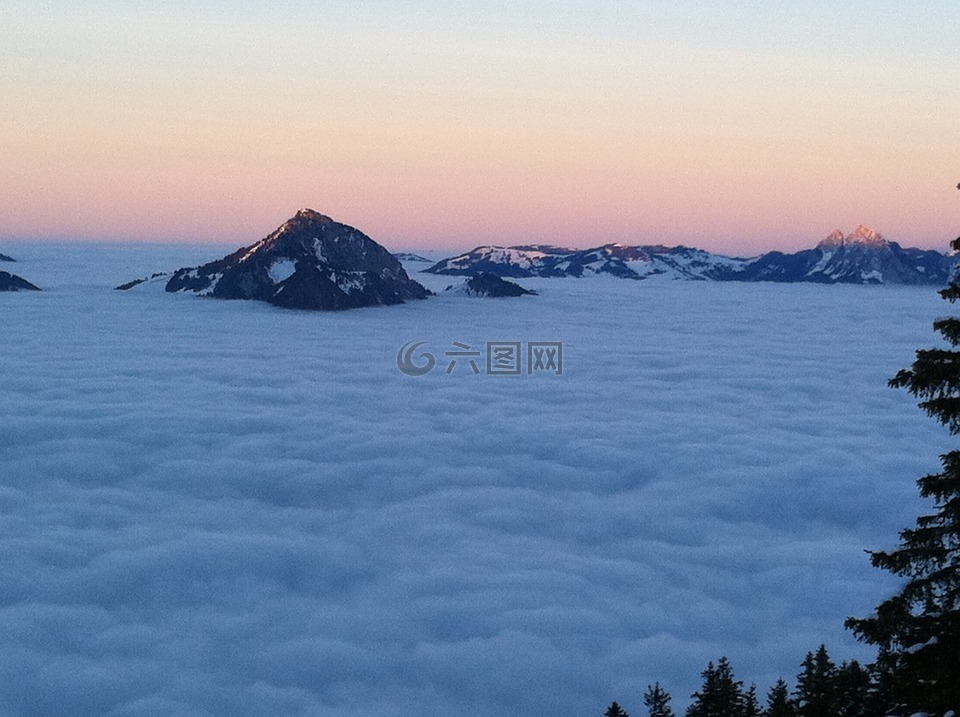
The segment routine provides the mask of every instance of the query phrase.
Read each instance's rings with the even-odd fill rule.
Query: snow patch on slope
[[[296,270],[296,261],[291,259],[284,258],[274,261],[269,267],[268,272],[271,279],[275,284],[281,283],[292,276]]]

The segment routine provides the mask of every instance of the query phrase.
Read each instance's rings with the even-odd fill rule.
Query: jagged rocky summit
[[[515,297],[527,295],[536,295],[535,291],[529,290],[513,282],[504,279],[494,274],[482,272],[472,276],[460,285],[447,287],[447,291],[458,293],[472,297],[496,298],[505,297]]]
[[[426,298],[430,292],[408,276],[399,261],[383,247],[358,230],[309,209],[302,209],[273,233],[256,243],[218,260],[197,267],[178,269],[168,280],[165,287],[166,292],[187,292],[220,298],[257,300],[287,308],[318,310],[338,310],[368,306],[397,304],[408,300]]]
[[[729,257],[683,246],[639,245],[609,244],[587,250],[575,250],[546,245],[526,245],[511,247],[482,246],[462,255],[443,260],[425,270],[430,273],[452,275],[471,275],[483,272],[510,277],[580,277],[599,274],[634,279],[658,277],[693,280],[802,282],[879,284],[884,283],[945,285],[957,260],[937,251],[906,248],[885,239],[875,231],[861,225],[848,236],[836,230],[814,248],[791,254],[770,252],[754,258]]]
[[[35,285],[16,275],[4,271],[0,271],[0,292],[33,291],[40,291],[41,289]]]

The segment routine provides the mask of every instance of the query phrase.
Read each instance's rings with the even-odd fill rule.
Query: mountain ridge
[[[861,224],[848,234],[836,229],[814,247],[791,253],[772,251],[750,258],[733,257],[684,246],[606,244],[586,249],[565,249],[548,245],[520,245],[511,247],[481,246],[466,253],[445,259],[424,270],[428,273],[450,275],[471,275],[483,272],[516,278],[537,277],[579,277],[602,274],[637,280],[659,277],[688,280],[892,284],[946,284],[957,259],[935,251],[901,247],[898,243],[887,240],[877,231]]]

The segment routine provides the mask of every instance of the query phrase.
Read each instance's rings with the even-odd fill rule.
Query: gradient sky
[[[583,247],[610,241],[684,243],[729,253],[808,247],[837,227],[849,232],[860,221],[903,244],[943,249],[960,230],[960,85],[957,81],[960,7],[956,0],[920,2],[634,2],[553,0],[344,1],[259,3],[237,2],[7,2],[0,10],[0,237],[253,242],[302,207],[311,207],[359,228],[391,248],[460,249],[483,243],[549,242]]]

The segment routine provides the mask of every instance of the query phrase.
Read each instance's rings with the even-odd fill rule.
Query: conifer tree
[[[688,708],[685,717],[743,717],[744,707],[744,695],[742,691],[742,682],[735,680],[731,666],[726,657],[721,657],[716,666],[710,661],[706,669],[702,674],[703,684],[700,690],[692,695],[694,700]]]
[[[897,702],[894,693],[894,685],[895,679],[893,671],[895,660],[889,658],[886,650],[882,646],[878,651],[877,661],[869,667],[871,680],[866,703],[866,714],[871,715],[881,714],[886,715],[896,712],[895,706]]]
[[[609,706],[605,712],[603,717],[629,717],[628,713],[624,711],[620,705],[614,700]]]
[[[790,698],[788,684],[781,677],[769,691],[767,699],[767,707],[764,713],[764,717],[796,717],[797,715],[795,704]]]
[[[960,527],[960,450],[952,450],[941,456],[941,472],[921,477],[917,482],[921,496],[933,500],[935,511],[917,518],[915,527],[900,532],[900,547],[890,552],[871,552],[871,563],[906,580],[898,593],[878,605],[873,616],[866,618],[849,618],[846,623],[859,639],[881,648],[877,668],[889,682],[898,708],[940,714],[953,710],[960,712]],[[921,401],[918,405],[955,435],[960,433],[960,317],[937,319],[932,325],[949,346],[918,350],[911,368],[899,371],[890,381],[891,387],[904,388]],[[960,285],[956,272],[947,287],[939,292],[942,298],[952,303],[960,299]],[[952,242],[952,248],[960,251],[960,236]]]
[[[825,646],[821,645],[815,653],[807,653],[802,665],[802,670],[797,679],[796,697],[797,713],[800,717],[839,717],[840,712],[839,708],[838,669],[829,656]]]
[[[871,705],[871,696],[873,692],[873,683],[869,671],[854,660],[842,663],[838,670],[837,681],[837,695],[840,714],[844,717],[870,717],[874,711]],[[882,707],[877,711],[883,711]]]
[[[675,717],[670,705],[671,695],[656,682],[654,685],[648,685],[647,689],[643,697],[644,704],[648,710],[649,717]]]
[[[761,711],[757,695],[757,689],[755,684],[751,684],[750,688],[742,695],[742,713],[743,717],[761,717]]]

